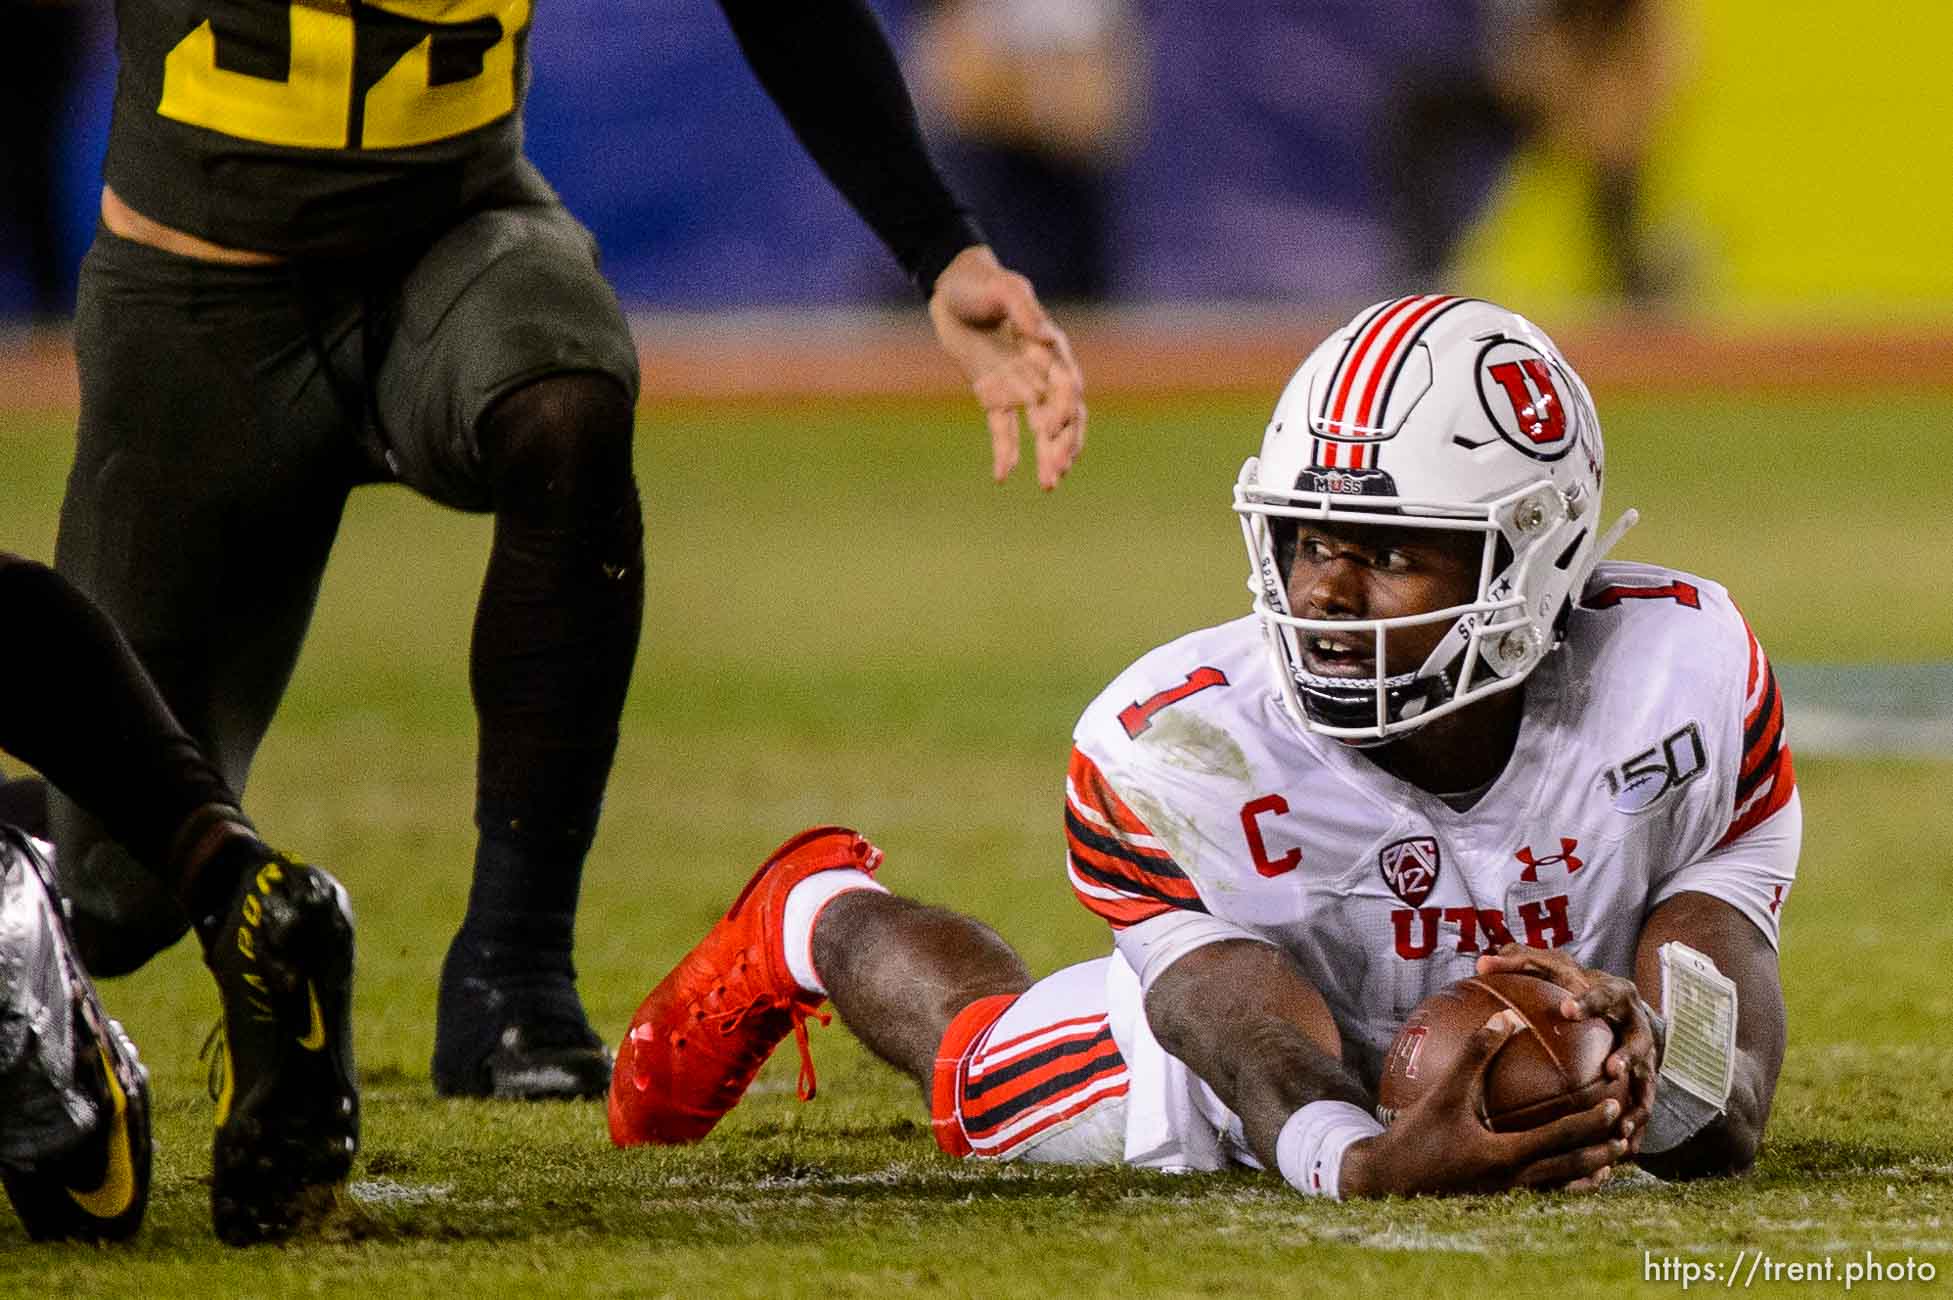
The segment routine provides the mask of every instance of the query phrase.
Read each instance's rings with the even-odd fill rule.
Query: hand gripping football
[[[1613,1028],[1603,1019],[1565,1020],[1558,1007],[1568,991],[1544,979],[1526,974],[1500,973],[1467,978],[1426,998],[1409,1016],[1386,1055],[1379,1085],[1379,1110],[1387,1122],[1404,1111],[1450,1070],[1472,1035],[1503,1009],[1516,1010],[1526,1024],[1505,1041],[1486,1068],[1480,1119],[1495,1132],[1524,1131],[1596,1105],[1610,1096],[1628,1105],[1627,1079],[1607,1079],[1602,1068],[1615,1043]]]

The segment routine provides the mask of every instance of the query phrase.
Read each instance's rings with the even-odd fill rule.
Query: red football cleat
[[[850,868],[872,873],[882,861],[882,851],[850,829],[819,825],[790,838],[757,870],[726,915],[643,1000],[618,1051],[608,1098],[609,1132],[616,1146],[692,1143],[704,1137],[737,1103],[779,1042],[792,1031],[803,1059],[798,1091],[803,1102],[815,1096],[815,1082],[804,1021],[811,1015],[828,1022],[819,1009],[825,998],[801,989],[791,975],[782,950],[783,912],[788,893],[802,880],[825,869]]]

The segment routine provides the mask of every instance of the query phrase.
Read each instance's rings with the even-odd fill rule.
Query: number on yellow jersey
[[[424,144],[472,131],[514,111],[516,92],[516,38],[528,25],[532,0],[365,0],[368,6],[424,24],[430,32],[399,58],[364,95],[360,139],[350,139],[358,29],[352,8],[300,0],[289,7],[291,65],[283,81],[225,69],[218,66],[218,37],[208,19],[188,34],[166,56],[163,94],[157,110],[162,116],[248,140],[293,148],[399,148]],[[480,72],[439,86],[433,83],[434,46],[444,32],[485,19],[498,21],[501,35],[482,55]]]

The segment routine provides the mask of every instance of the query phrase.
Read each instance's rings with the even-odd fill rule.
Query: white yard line
[[[1780,663],[1776,667],[1785,697],[1790,747],[1798,755],[1837,757],[1891,756],[1927,758],[1953,758],[1953,661],[1897,664]]]

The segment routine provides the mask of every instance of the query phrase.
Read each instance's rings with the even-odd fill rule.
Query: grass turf
[[[248,804],[276,840],[343,874],[362,922],[356,1025],[366,1096],[365,1146],[348,1212],[327,1241],[238,1255],[210,1237],[205,1186],[209,1113],[197,1051],[215,1008],[188,944],[104,991],[155,1069],[160,1147],[149,1228],[129,1249],[36,1248],[0,1221],[0,1294],[282,1294],[295,1292],[697,1294],[1220,1294],[1496,1284],[1517,1294],[1638,1292],[1650,1287],[1643,1252],[1727,1267],[1741,1249],[1777,1258],[1913,1258],[1953,1268],[1953,1070],[1942,1049],[1953,998],[1933,975],[1953,965],[1950,765],[1800,758],[1808,840],[1783,954],[1793,1039],[1766,1152],[1753,1178],[1698,1188],[1627,1186],[1603,1195],[1335,1206],[1302,1201],[1271,1179],[959,1165],[935,1154],[914,1090],[868,1059],[839,1028],[814,1032],[821,1098],[796,1104],[790,1048],[710,1141],[692,1150],[613,1153],[597,1107],[521,1107],[435,1100],[426,1081],[435,973],[468,888],[472,755],[465,645],[488,529],[390,488],[356,494],[297,678],[254,774]],[[1244,564],[1225,493],[1267,415],[1264,401],[1225,398],[1095,406],[1091,448],[1071,481],[1049,500],[1023,482],[991,487],[979,421],[959,404],[686,407],[649,413],[638,448],[652,559],[646,632],[605,818],[586,882],[578,961],[591,1014],[606,1035],[723,906],[759,856],[806,822],[859,824],[890,852],[889,884],[991,920],[1039,972],[1102,953],[1106,936],[1063,885],[1058,814],[1065,749],[1074,716],[1112,673],[1159,640],[1245,609]],[[1638,400],[1601,394],[1611,450],[1609,502],[1647,515],[1619,553],[1693,568],[1728,583],[1778,659],[1915,659],[1948,654],[1953,604],[1937,597],[1953,562],[1953,471],[1917,429],[1947,426],[1953,405],[1942,398]],[[0,419],[0,546],[47,558],[67,452],[63,417]],[[1880,449],[1840,471],[1838,445]]]

